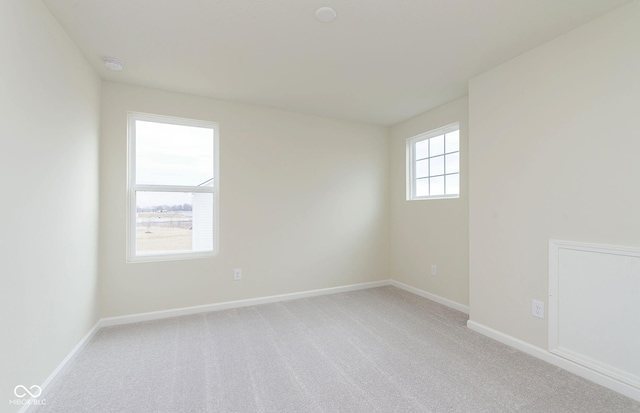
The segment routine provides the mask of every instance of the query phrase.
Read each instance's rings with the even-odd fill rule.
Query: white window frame
[[[450,199],[459,198],[461,190],[462,166],[462,159],[460,156],[460,169],[458,173],[460,180],[460,189],[457,194],[425,196],[416,196],[416,186],[415,167],[416,163],[415,152],[415,147],[416,143],[441,135],[452,132],[456,130],[460,131],[460,123],[456,122],[407,139],[406,154],[406,199],[410,201],[417,200]],[[459,137],[459,146],[458,153],[461,153],[462,148],[461,145],[462,141]],[[446,173],[445,176],[445,188],[446,186]]]
[[[128,184],[127,193],[127,262],[142,262],[167,261],[213,257],[219,253],[219,152],[218,148],[219,140],[219,124],[214,122],[135,112],[128,112],[128,161],[127,180]],[[213,186],[146,185],[136,184],[136,143],[135,139],[136,121],[145,121],[177,125],[208,128],[213,130],[213,162]],[[186,192],[195,193],[213,193],[213,251],[203,251],[145,255],[136,255],[136,220],[137,216],[136,191]]]

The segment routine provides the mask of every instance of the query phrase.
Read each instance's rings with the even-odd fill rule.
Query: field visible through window
[[[193,239],[192,232],[193,228],[192,211],[162,211],[160,212],[142,212],[137,214],[136,238],[137,244],[136,248],[139,254],[151,254],[173,252],[189,252],[193,250]]]
[[[217,191],[217,184],[215,162],[217,135],[217,124],[208,122],[141,114],[130,114],[129,120],[130,136],[129,233],[129,259],[144,261],[171,259],[197,258],[215,254]]]

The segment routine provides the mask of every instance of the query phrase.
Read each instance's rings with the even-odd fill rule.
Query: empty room
[[[9,413],[142,412],[529,412],[640,412],[640,0],[109,0],[0,0],[0,164],[2,225],[0,411]]]

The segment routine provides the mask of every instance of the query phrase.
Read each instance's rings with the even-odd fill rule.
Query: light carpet
[[[476,333],[466,328],[467,315],[393,287],[371,289],[106,328],[102,328],[52,385],[46,395],[47,405],[36,408],[35,412],[216,412],[492,412],[581,412],[640,412],[640,403]]]

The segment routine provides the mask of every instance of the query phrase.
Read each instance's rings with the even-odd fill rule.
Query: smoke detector
[[[112,71],[114,71],[118,72],[123,70],[124,68],[124,64],[120,61],[117,59],[108,57],[103,59],[105,67]]]
[[[316,10],[315,15],[317,19],[321,22],[326,23],[328,23],[332,21],[336,18],[337,14],[335,10],[329,7],[321,7]]]

